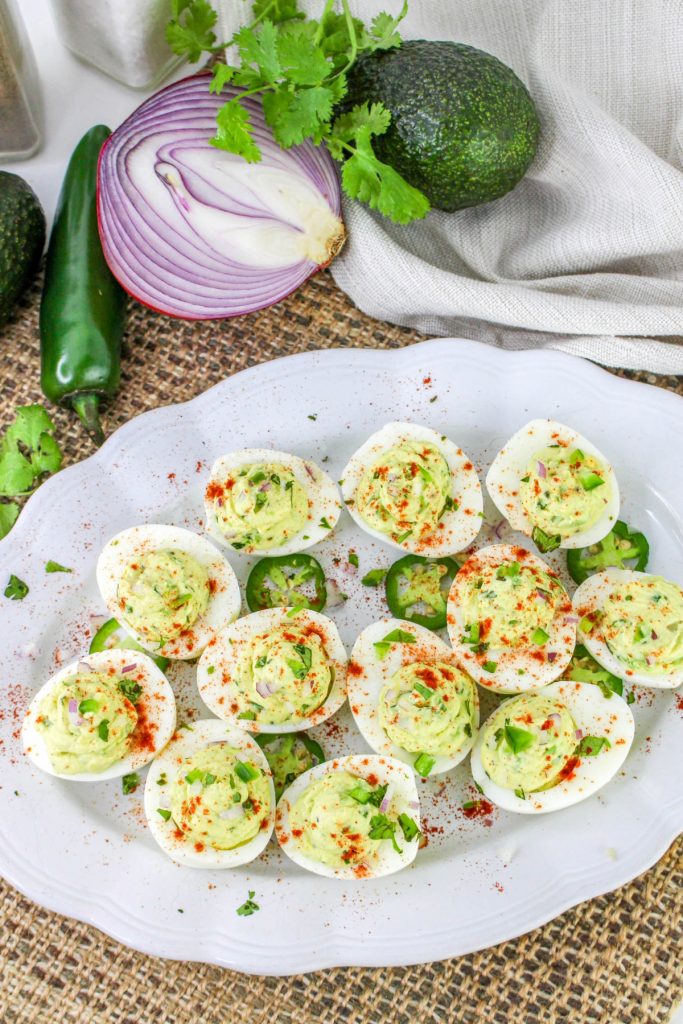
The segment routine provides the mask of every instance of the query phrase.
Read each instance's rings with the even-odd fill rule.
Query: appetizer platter
[[[51,908],[87,920],[132,946],[157,955],[209,961],[260,974],[286,974],[339,964],[406,964],[460,954],[510,938],[632,878],[661,855],[683,824],[683,798],[674,780],[683,725],[683,548],[683,485],[672,470],[666,442],[683,428],[681,399],[555,353],[508,353],[449,338],[393,352],[338,350],[291,357],[243,371],[188,404],[147,413],[118,431],[95,456],[44,483],[0,549],[0,568],[26,587],[21,600],[5,601],[0,727],[5,823],[0,839],[0,870],[15,886]]]

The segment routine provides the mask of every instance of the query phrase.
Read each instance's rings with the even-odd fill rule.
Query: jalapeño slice
[[[596,544],[588,547],[567,550],[567,568],[574,581],[579,585],[593,574],[611,567],[643,571],[647,565],[649,554],[649,542],[643,533],[633,530],[625,522],[618,520],[609,534]]]
[[[325,573],[317,560],[308,554],[296,553],[289,555],[267,557],[258,561],[251,570],[246,586],[246,601],[251,612],[280,606],[310,609],[321,613],[327,601],[327,594]]]
[[[388,605],[393,616],[433,630],[439,630],[446,626],[447,595],[453,580],[461,566],[452,558],[427,559],[423,556],[410,554],[399,559],[390,567],[385,580],[385,592]]]

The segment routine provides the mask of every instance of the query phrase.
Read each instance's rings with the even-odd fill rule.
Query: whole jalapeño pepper
[[[78,143],[69,163],[60,194],[46,259],[45,280],[40,308],[41,386],[49,400],[72,407],[98,444],[104,439],[99,412],[101,398],[115,395],[120,379],[120,351],[125,322],[126,295],[106,264],[99,238],[96,207],[97,165],[102,145],[112,132],[100,124],[89,130]]]

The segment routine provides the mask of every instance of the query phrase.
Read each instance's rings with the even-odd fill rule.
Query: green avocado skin
[[[361,57],[349,73],[349,91],[343,102],[343,111],[363,102],[382,102],[393,117],[387,133],[372,139],[377,157],[397,170],[409,183],[424,193],[435,208],[450,212],[495,200],[510,191],[521,179],[535,156],[540,127],[534,104],[527,89],[513,71],[494,56],[466,44],[447,41],[406,40],[400,48],[375,53]]]
[[[15,305],[36,271],[42,255],[46,234],[46,225],[44,213],[37,197],[28,184],[17,175],[0,170],[0,326],[8,319]]]

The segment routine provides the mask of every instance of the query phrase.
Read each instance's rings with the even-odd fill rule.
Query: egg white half
[[[293,618],[289,614],[293,609],[279,607],[254,612],[237,620],[221,632],[204,652],[197,665],[197,684],[200,695],[207,707],[222,720],[253,733],[285,733],[305,730],[319,724],[337,712],[347,698],[347,654],[335,623],[323,614],[307,609],[299,610]],[[291,625],[303,628],[310,625],[324,638],[323,644],[333,670],[333,678],[329,693],[322,704],[305,717],[299,717],[290,722],[270,723],[239,719],[236,712],[230,711],[231,695],[231,681],[236,675],[243,652],[253,638],[281,626]]]
[[[596,661],[604,668],[627,681],[648,687],[663,689],[673,689],[683,684],[683,668],[669,673],[655,674],[640,672],[631,668],[618,659],[610,650],[603,638],[598,620],[593,628],[588,632],[578,631],[582,642]],[[614,588],[628,583],[651,578],[652,574],[612,568],[588,577],[576,590],[573,601],[576,616],[580,619],[600,610]]]
[[[631,710],[623,699],[615,695],[609,699],[593,684],[561,680],[541,689],[537,694],[563,703],[569,710],[579,731],[585,736],[607,737],[611,745],[609,749],[603,748],[596,756],[583,756],[569,776],[550,789],[530,793],[523,799],[510,790],[500,786],[490,779],[483,768],[481,757],[485,722],[472,752],[471,767],[473,778],[490,801],[507,810],[522,814],[538,814],[561,810],[589,797],[608,783],[624,763],[633,742],[635,727]]]
[[[229,868],[250,862],[261,854],[269,842],[275,822],[275,794],[270,770],[265,755],[248,733],[215,719],[194,721],[189,729],[178,729],[164,750],[153,762],[147,776],[144,795],[144,809],[152,836],[164,852],[178,864],[198,868]],[[158,813],[158,809],[170,810],[170,785],[177,776],[182,762],[207,746],[225,742],[231,747],[243,752],[245,759],[257,764],[268,779],[271,805],[267,828],[263,828],[252,840],[231,850],[218,850],[208,845],[198,853],[192,840],[181,835],[172,818],[167,821]],[[159,785],[162,774],[169,780],[166,785]]]
[[[456,671],[462,671],[455,659],[452,649],[431,631],[417,624],[394,618],[387,618],[372,624],[360,633],[352,650],[348,680],[349,702],[356,723],[365,740],[377,753],[399,759],[412,767],[419,754],[405,751],[391,740],[382,727],[378,712],[380,693],[402,666],[419,662],[427,664],[436,662],[451,663]],[[456,756],[433,755],[435,762],[429,777],[449,771],[467,756],[476,739],[476,727],[473,734]],[[373,645],[398,628],[415,636],[416,643],[395,643],[383,658],[379,659]],[[472,694],[474,716],[477,727],[479,720],[479,704],[477,688],[473,684]]]
[[[420,828],[418,793],[414,773],[406,764],[396,759],[376,755],[358,754],[334,759],[315,766],[298,777],[284,792],[277,806],[275,833],[281,847],[292,861],[309,871],[323,876],[357,880],[364,878],[385,876],[407,867],[415,859],[419,845],[419,835],[408,843],[398,831],[397,840],[401,850],[400,855],[388,840],[381,841],[377,856],[361,875],[355,866],[333,868],[309,857],[301,849],[291,831],[290,810],[311,782],[337,771],[345,771],[364,779],[372,778],[372,785],[388,785],[391,789],[392,799],[397,813],[408,814]]]
[[[103,600],[111,614],[136,641],[147,650],[171,660],[190,660],[196,658],[221,628],[236,618],[241,606],[239,583],[233,570],[223,555],[204,537],[185,529],[164,524],[147,524],[133,527],[119,533],[108,542],[98,559],[96,573],[98,586]],[[126,620],[119,606],[118,588],[121,577],[127,566],[149,551],[168,550],[182,550],[206,568],[212,589],[206,611],[189,630],[160,647],[153,644],[134,629]]]
[[[76,782],[99,782],[118,777],[137,771],[151,761],[166,744],[175,730],[176,720],[176,708],[174,694],[164,674],[146,654],[129,650],[113,649],[87,655],[63,667],[44,684],[31,701],[22,726],[21,737],[24,750],[36,766],[50,775]],[[102,772],[92,773],[63,774],[54,770],[41,732],[36,726],[40,705],[51,689],[65,680],[87,671],[103,673],[113,671],[123,679],[138,683],[143,691],[136,705],[144,714],[145,732],[152,737],[153,749],[148,749],[150,741],[146,741],[144,749],[132,749],[125,757]]]
[[[430,557],[440,557],[457,553],[469,546],[478,534],[482,524],[483,499],[481,485],[472,461],[460,447],[430,428],[417,424],[394,422],[387,424],[368,439],[352,456],[342,474],[341,490],[349,512],[358,526],[372,536],[401,551],[426,555]],[[440,519],[437,535],[422,541],[411,536],[400,543],[369,526],[355,508],[356,490],[369,467],[389,449],[406,441],[427,442],[439,451],[448,465],[451,475],[451,488],[449,496],[457,503],[457,507],[444,513]]]
[[[536,554],[514,545],[495,544],[483,548],[471,555],[463,567],[466,575],[457,574],[449,592],[447,611],[447,623],[450,640],[458,660],[465,669],[482,687],[500,693],[515,693],[540,689],[561,676],[570,662],[576,643],[576,628],[575,615],[569,597],[557,607],[555,616],[548,628],[549,640],[543,647],[532,645],[514,648],[489,648],[484,655],[475,655],[470,644],[463,642],[466,624],[461,604],[461,593],[469,573],[476,573],[481,566],[499,566],[514,562],[534,566],[560,582],[556,572]],[[497,665],[494,673],[487,672],[482,664],[489,661]]]
[[[527,472],[528,465],[534,454],[545,447],[560,443],[569,447],[581,449],[585,453],[599,459],[607,468],[606,478],[611,486],[611,496],[599,520],[591,527],[562,540],[560,547],[565,549],[586,547],[602,540],[610,531],[618,518],[620,505],[619,487],[613,470],[608,460],[588,439],[570,427],[550,419],[537,419],[529,422],[510,438],[495,458],[486,476],[486,485],[493,502],[512,527],[531,538],[533,526],[522,503],[520,495],[520,482]]]
[[[340,517],[342,508],[338,488],[329,475],[312,461],[302,459],[292,454],[270,449],[242,449],[220,456],[212,466],[208,483],[223,484],[230,475],[245,465],[261,463],[277,463],[290,471],[306,492],[309,504],[308,521],[302,528],[281,545],[264,549],[254,545],[246,545],[238,550],[240,554],[262,554],[268,556],[284,555],[302,551],[322,541],[332,533]],[[217,522],[215,500],[205,497],[206,531],[218,542],[229,549],[234,550]],[[324,519],[330,527],[322,525]]]

